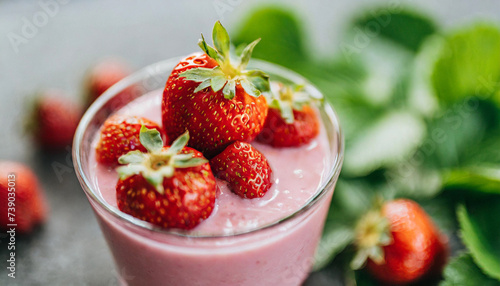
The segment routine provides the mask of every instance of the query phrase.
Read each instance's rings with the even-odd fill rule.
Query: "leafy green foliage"
[[[267,8],[262,8],[250,14],[248,18],[242,22],[242,25],[233,37],[233,41],[236,46],[243,44],[247,44],[258,38],[263,39],[255,49],[253,53],[255,57],[274,62],[293,69],[297,67],[297,62],[306,61],[308,57],[306,53],[302,28],[302,23],[297,16],[290,12],[277,7],[271,7]]]
[[[493,279],[485,275],[477,266],[474,262],[470,254],[466,253],[462,253],[451,261],[444,270],[444,280],[439,286],[474,286],[478,285],[485,286],[496,286],[500,285],[500,282]]]
[[[500,79],[500,37],[500,31],[496,26],[487,24],[479,24],[462,30],[460,30],[450,35],[445,38],[440,51],[440,55],[435,65],[432,75],[432,82],[438,98],[443,104],[450,104],[469,96],[491,97],[499,88],[498,83]]]
[[[346,270],[345,278],[352,284],[363,285],[379,285],[364,271],[347,270],[353,255],[354,228],[360,217],[369,210],[375,197],[381,196],[387,200],[403,197],[416,200],[426,211],[445,234],[452,236],[460,229],[464,243],[471,253],[454,258],[445,271],[443,285],[500,285],[490,277],[498,278],[500,270],[500,195],[500,75],[500,30],[494,25],[482,23],[464,28],[442,36],[433,20],[422,14],[393,5],[368,10],[353,20],[340,43],[340,53],[320,61],[308,55],[315,52],[314,47],[306,45],[302,22],[293,12],[274,7],[255,10],[244,22],[233,38],[236,44],[249,43],[257,38],[263,38],[254,51],[255,56],[287,67],[303,75],[322,91],[326,100],[333,104],[339,116],[345,134],[346,148],[344,167],[333,197],[316,260],[315,269],[320,269],[333,261]],[[456,211],[456,206],[464,201],[468,202]],[[489,198],[487,204],[479,200],[485,197]]]
[[[387,114],[378,121],[374,122],[372,128],[363,133],[352,143],[350,148],[346,149],[344,169],[348,174],[352,174],[358,176],[366,175],[378,168],[384,165],[396,163],[410,153],[414,152],[423,138],[425,130],[425,125],[420,119],[408,113],[400,112],[393,112]]]
[[[363,31],[375,33],[376,32],[385,38],[406,48],[414,52],[417,51],[427,37],[435,33],[437,29],[436,26],[431,19],[424,15],[419,13],[398,7],[395,5],[393,6],[381,7],[362,16],[355,20],[354,26],[358,27]]]
[[[500,197],[490,198],[481,202],[469,203],[465,205],[460,205],[457,210],[457,214],[460,225],[461,234],[464,242],[468,248],[474,260],[483,271],[490,276],[500,280],[500,214]]]

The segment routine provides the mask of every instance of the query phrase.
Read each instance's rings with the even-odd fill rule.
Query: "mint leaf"
[[[477,264],[487,275],[500,280],[500,214],[500,198],[497,197],[474,203],[470,202],[465,205],[459,205],[457,209],[457,215],[460,226],[462,239],[469,250],[474,260]]]
[[[468,253],[463,253],[458,256],[452,259],[449,263],[444,270],[444,281],[440,283],[440,286],[475,286],[479,285],[484,286],[496,286],[500,285],[500,282],[493,279],[485,275],[478,267],[474,262],[470,254]]]
[[[481,24],[477,24],[449,35],[445,38],[441,48],[439,57],[434,67],[432,74],[432,83],[437,96],[440,102],[444,104],[449,104],[469,96],[480,96],[489,97],[500,89],[498,83],[500,79],[500,31],[495,25]]]
[[[414,52],[418,50],[427,37],[435,33],[437,29],[435,23],[428,17],[415,11],[403,10],[399,7],[396,7],[392,6],[381,7],[376,9],[370,9],[370,12],[362,16],[355,20],[354,26],[359,28],[361,32],[367,33],[377,31],[377,34]]]

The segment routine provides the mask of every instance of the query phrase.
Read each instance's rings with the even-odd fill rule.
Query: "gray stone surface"
[[[51,213],[48,223],[29,237],[19,237],[17,243],[17,279],[11,279],[6,276],[6,238],[0,235],[0,285],[116,285],[115,272],[112,261],[86,198],[77,181],[70,160],[69,151],[54,156],[37,151],[21,131],[24,103],[38,89],[53,87],[62,89],[76,101],[81,97],[81,79],[89,65],[106,56],[117,56],[125,59],[136,69],[167,58],[183,55],[197,49],[195,45],[201,32],[209,34],[214,21],[221,18],[226,25],[236,24],[248,10],[268,1],[209,0],[169,1],[122,1],[43,0],[39,1],[0,1],[0,160],[14,160],[24,162],[33,168],[40,178],[50,203]],[[364,8],[384,1],[308,1],[304,0],[286,1],[273,1],[293,7],[305,18],[310,32],[307,37],[317,48],[316,56],[331,55],[338,50],[339,39],[349,17]],[[388,1],[397,4],[415,6],[427,12],[441,22],[444,27],[450,27],[479,17],[500,20],[500,2],[493,0],[487,1],[427,0],[423,1]],[[335,269],[331,268],[312,275],[306,284],[311,286],[330,285],[342,285],[341,280]],[[217,11],[216,5],[222,3],[230,4],[230,9],[225,12]],[[12,44],[13,34],[25,37],[24,43]],[[27,22],[37,24],[36,30],[22,31]],[[50,10],[43,10],[44,3],[59,3],[46,6]]]

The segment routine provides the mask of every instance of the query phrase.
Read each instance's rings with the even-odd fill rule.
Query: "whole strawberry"
[[[272,170],[265,156],[249,144],[245,142],[237,141],[228,146],[225,150],[210,160],[210,164],[217,177],[227,181],[231,190],[242,198],[254,198],[263,197],[272,185],[271,176],[272,178]]]
[[[402,285],[415,282],[441,272],[445,264],[448,251],[447,238],[440,233],[428,215],[416,202],[406,199],[400,199],[384,203],[381,209],[370,211],[359,223],[357,227],[357,244],[359,251],[353,262],[354,268],[360,268],[367,259],[367,269],[377,280],[390,285]]]
[[[55,90],[48,90],[36,97],[27,121],[26,129],[33,137],[37,145],[46,150],[57,151],[63,150],[66,146],[71,146],[76,128],[77,128],[82,112],[81,108],[66,98],[62,92]]]
[[[233,63],[229,51],[230,47],[229,36],[221,24],[217,21],[213,30],[213,39],[215,48],[208,46],[203,37],[199,44],[205,54],[194,54],[182,60],[176,65],[167,81],[163,95],[162,110],[163,126],[169,138],[175,138],[187,130],[191,136],[189,146],[201,151],[208,158],[215,156],[231,143],[237,141],[251,141],[258,135],[264,125],[268,107],[265,97],[260,93],[269,90],[269,77],[260,70],[245,70],[254,47],[259,40],[254,41],[244,49],[239,59]]]
[[[151,129],[155,129],[159,131],[162,137],[164,138],[163,131],[159,125],[145,118],[133,116],[115,115],[106,120],[101,129],[99,141],[96,148],[96,159],[99,163],[112,166],[118,164],[118,160],[121,156],[126,154],[130,151],[138,150],[142,152],[147,152],[146,148],[141,144],[139,136],[141,127],[143,125]]]
[[[130,74],[131,70],[128,65],[124,62],[120,60],[116,59],[107,59],[100,62],[91,68],[88,72],[86,76],[84,85],[85,99],[86,105],[89,106],[93,102],[103,93],[113,85]]]
[[[15,228],[16,232],[26,234],[32,231],[35,226],[45,222],[47,215],[47,204],[37,178],[30,168],[22,164],[14,162],[4,161],[0,163],[0,228],[5,229]]]
[[[132,151],[120,158],[120,163],[129,165],[117,168],[120,178],[116,186],[118,207],[122,211],[135,217],[164,228],[192,229],[209,216],[213,210],[215,202],[216,190],[215,178],[207,161],[200,152],[185,146],[188,142],[190,136],[187,132],[176,139],[170,147],[163,147],[163,142],[159,131],[154,129],[148,129],[143,125],[140,135],[141,143],[149,152]]]
[[[258,141],[275,147],[294,147],[309,143],[319,132],[319,121],[317,113],[311,106],[318,99],[314,99],[307,93],[303,91],[301,86],[294,86],[294,87],[278,84],[278,88],[273,94],[271,101],[267,118],[263,129],[257,138]]]

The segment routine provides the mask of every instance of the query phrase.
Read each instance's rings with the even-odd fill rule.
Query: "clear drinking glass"
[[[89,162],[93,146],[92,142],[106,118],[132,100],[154,90],[163,89],[168,76],[180,59],[171,59],[151,65],[124,79],[105,92],[85,113],[76,132],[73,149],[73,161],[79,181],[93,209],[112,254],[120,277],[120,283],[124,285],[219,285],[271,285],[276,286],[299,285],[304,281],[311,269],[334,189],[341,168],[343,157],[343,139],[337,116],[327,102],[320,107],[320,114],[329,142],[329,159],[330,165],[320,186],[313,197],[293,213],[276,221],[253,230],[227,235],[205,236],[194,236],[174,231],[161,229],[151,224],[123,213],[105,201],[98,190],[96,180],[91,175]],[[302,77],[286,69],[263,61],[253,60],[250,66],[266,71],[275,80],[303,83],[307,83]],[[306,91],[316,96],[321,94],[313,85],[305,84]]]

